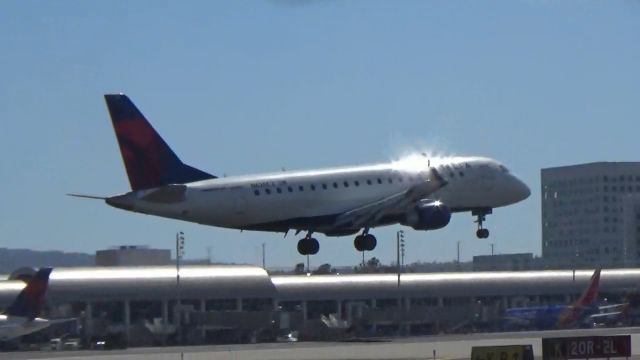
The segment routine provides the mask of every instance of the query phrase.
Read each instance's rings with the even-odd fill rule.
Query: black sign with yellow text
[[[534,358],[531,345],[507,345],[505,346],[476,346],[472,347],[471,360],[533,360]]]

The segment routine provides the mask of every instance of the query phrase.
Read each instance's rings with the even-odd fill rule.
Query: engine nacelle
[[[402,224],[409,226],[416,230],[433,230],[443,228],[450,222],[451,216],[451,211],[447,206],[438,201],[422,200],[415,207],[415,208],[407,213]]]

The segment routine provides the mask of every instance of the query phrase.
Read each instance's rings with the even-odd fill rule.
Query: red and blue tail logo
[[[182,184],[190,182],[215,178],[214,176],[185,164],[176,155],[127,96],[122,94],[104,95],[112,121],[129,180],[132,190],[148,189],[170,184]]]
[[[15,301],[6,309],[5,314],[11,316],[25,317],[32,319],[38,317],[42,309],[45,294],[48,287],[49,277],[52,271],[52,268],[41,268],[32,278],[27,281],[27,285],[19,294]]]

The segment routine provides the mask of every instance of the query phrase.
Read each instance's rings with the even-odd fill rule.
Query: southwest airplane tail
[[[546,329],[562,329],[574,327],[581,324],[589,317],[598,312],[602,308],[597,305],[601,268],[595,270],[590,280],[588,285],[577,300],[573,304],[567,305],[551,305],[510,308],[506,310],[505,322],[505,326],[510,328],[513,327],[520,328],[533,327],[539,330]]]
[[[586,311],[593,308],[598,296],[599,282],[600,280],[601,268],[597,268],[594,272],[590,280],[589,286],[584,290],[580,297],[573,305],[569,306],[559,315],[558,326],[562,328],[573,326],[582,318]]]
[[[43,304],[44,296],[48,287],[49,277],[52,271],[52,268],[41,268],[32,278],[27,281],[27,285],[19,294],[12,304],[5,310],[4,315],[10,316],[21,317],[29,319],[34,319],[40,314]]]
[[[153,188],[171,184],[183,184],[191,182],[217,178],[212,175],[183,163],[150,124],[144,116],[125,94],[108,94],[104,96],[112,121],[114,129],[132,190],[140,190]]]

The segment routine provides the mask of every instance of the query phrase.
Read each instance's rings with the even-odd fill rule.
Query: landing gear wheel
[[[485,239],[489,237],[489,230],[487,229],[481,228],[483,229],[478,229],[476,233],[476,236],[481,239]]]
[[[354,246],[356,249],[356,250],[361,252],[367,250],[366,245],[365,235],[357,235],[354,240]]]
[[[365,236],[364,234],[364,241],[365,249],[366,251],[370,251],[374,250],[377,244],[377,240],[376,237],[370,234],[366,234]]]
[[[297,245],[297,249],[299,253],[299,254],[303,255],[307,255],[306,250],[306,248],[305,243],[306,245],[305,239],[300,239],[302,240],[299,240]]]
[[[472,210],[472,216],[476,216],[478,218],[474,222],[478,224],[478,229],[475,235],[480,239],[485,239],[489,237],[489,231],[490,230],[483,228],[483,224],[486,219],[486,215],[492,214],[492,208],[483,208],[479,209]]]
[[[377,240],[374,235],[368,234],[364,234],[362,235],[357,235],[354,240],[354,246],[357,250],[361,252],[364,251],[370,251],[374,250],[377,244]]]
[[[308,240],[307,238],[309,245],[309,255],[314,255],[318,253],[319,251],[319,242],[314,238],[309,238]]]
[[[319,251],[319,242],[314,238],[304,238],[300,240],[299,240],[297,245],[297,249],[300,254],[303,255],[314,255],[318,253]]]

